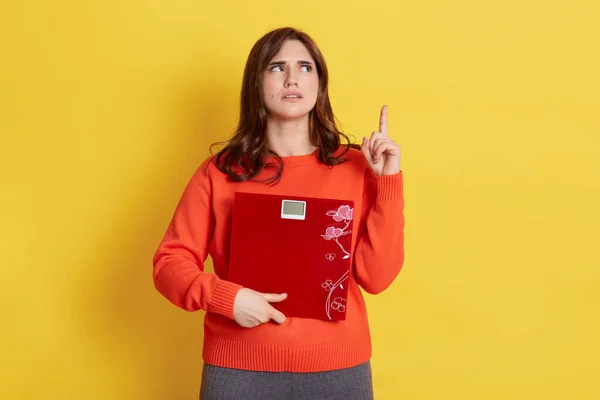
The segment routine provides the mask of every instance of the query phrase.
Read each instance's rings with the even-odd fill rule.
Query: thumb
[[[278,310],[271,306],[270,318],[277,323],[282,324],[285,322],[286,318],[284,314]]]
[[[368,138],[364,137],[363,140],[361,148],[361,150],[366,159],[370,164],[372,160],[371,157],[370,146],[370,142]]]
[[[287,297],[287,293],[279,294],[274,294],[271,293],[267,294],[261,294],[264,300],[265,300],[270,303],[276,302],[280,302],[284,301]]]

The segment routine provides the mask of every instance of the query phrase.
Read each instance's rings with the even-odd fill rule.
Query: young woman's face
[[[287,40],[279,52],[268,65],[263,77],[263,97],[270,118],[286,120],[292,120],[305,117],[315,106],[319,85],[319,78],[314,60],[304,45],[299,40]]]

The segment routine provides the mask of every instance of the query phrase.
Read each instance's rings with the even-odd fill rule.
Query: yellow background
[[[598,54],[600,7],[596,1],[483,0],[250,2],[182,0],[28,1],[8,0],[0,5],[1,259],[0,399],[196,399],[201,373],[202,313],[187,313],[172,306],[153,289],[150,260],[191,173],[208,154],[209,143],[228,138],[236,123],[242,70],[252,44],[269,29],[290,24],[311,33],[321,47],[330,66],[332,103],[344,130],[359,138],[376,129],[380,105],[388,102],[391,135],[402,145],[406,186],[406,267],[386,293],[368,297],[374,344],[374,382],[377,399],[600,399],[599,378],[600,227],[600,62]]]

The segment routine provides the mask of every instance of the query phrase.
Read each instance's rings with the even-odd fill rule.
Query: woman
[[[400,148],[387,134],[387,106],[381,109],[379,130],[363,140],[362,146],[352,145],[346,136],[337,129],[328,94],[328,71],[322,54],[309,36],[292,28],[282,28],[270,32],[257,41],[248,57],[242,84],[240,121],[234,136],[216,156],[207,158],[195,172],[185,190],[153,259],[155,287],[171,302],[187,311],[206,310],[201,399],[372,399],[373,393],[370,364],[371,344],[366,308],[359,286],[371,295],[385,290],[400,272],[404,259],[403,181],[400,166]],[[355,206],[351,264],[345,320],[336,322],[304,318],[287,318],[270,303],[286,301],[286,294],[260,293],[227,281],[232,204],[234,192],[249,191],[310,197],[353,199]],[[216,274],[204,273],[204,263],[210,253]]]

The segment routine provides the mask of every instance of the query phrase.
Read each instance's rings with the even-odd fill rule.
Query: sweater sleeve
[[[354,256],[354,265],[355,275],[360,286],[368,293],[377,294],[385,290],[393,281],[399,273],[404,263],[404,230],[405,220],[404,216],[403,175],[402,171],[396,174],[378,177],[374,175],[371,169],[366,166],[360,229],[358,233]]]
[[[215,222],[212,206],[212,188],[207,169],[208,159],[196,171],[185,188],[166,231],[153,257],[153,276],[155,287],[161,294],[178,307],[188,311],[204,310],[221,314],[233,319],[233,307],[236,295],[241,286],[221,279],[216,275],[204,272],[204,264],[209,253]]]

